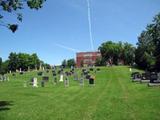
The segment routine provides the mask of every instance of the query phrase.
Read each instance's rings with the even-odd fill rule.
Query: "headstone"
[[[132,72],[132,68],[129,68],[129,71]]]
[[[140,83],[146,83],[150,82],[150,72],[144,72],[146,73],[142,73]]]
[[[37,74],[38,76],[42,76],[43,74],[43,72],[38,72]]]
[[[88,79],[89,80],[91,76],[90,75],[86,75],[86,79]]]
[[[74,74],[74,80],[78,80],[78,75],[76,71]]]
[[[5,75],[3,75],[3,81],[7,81],[7,76]]]
[[[158,73],[158,80],[160,80],[160,73]]]
[[[63,82],[63,74],[60,75],[60,80],[58,81]]]
[[[45,87],[45,81],[43,79],[41,82],[41,87]]]
[[[138,72],[133,72],[131,75],[132,80],[133,82],[137,82],[141,80],[141,74]]]
[[[55,75],[53,78],[53,83],[56,84],[58,83],[57,78]]]
[[[49,77],[47,76],[43,76],[42,79],[43,80],[46,82],[50,81],[49,80]]]
[[[95,85],[95,77],[93,76],[92,75],[89,79],[89,85]]]
[[[34,77],[33,80],[33,87],[38,87],[38,82],[36,77]]]
[[[82,73],[81,76],[79,80],[80,86],[84,86],[84,77]]]
[[[69,79],[67,75],[65,77],[64,83],[65,87],[69,87]]]
[[[42,70],[44,71],[45,70],[44,66]]]
[[[10,81],[9,76],[7,76],[7,81]]]
[[[148,83],[148,86],[160,86],[160,80],[158,78],[158,74],[156,72],[152,72],[150,78],[150,83]]]
[[[158,76],[156,72],[152,72],[150,76],[150,83],[154,83],[158,80]]]

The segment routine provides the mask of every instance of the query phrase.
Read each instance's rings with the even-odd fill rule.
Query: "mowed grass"
[[[119,66],[117,67],[103,67],[100,71],[96,73],[96,86],[88,86],[88,82],[85,80],[85,86],[82,88],[76,80],[75,82],[71,76],[70,81],[70,86],[67,88],[65,88],[63,83],[58,83],[58,85],[53,85],[51,71],[48,75],[50,76],[50,82],[46,84],[44,88],[40,87],[36,88],[29,86],[27,88],[23,87],[24,81],[29,80],[32,76],[37,76],[36,72],[25,73],[24,75],[10,76],[10,82],[0,82],[0,101],[5,101],[9,102],[9,105],[4,106],[8,109],[0,109],[0,120],[160,120],[160,87],[149,87],[145,84],[135,83],[131,82],[129,68],[124,66]],[[39,82],[42,77],[38,77]]]

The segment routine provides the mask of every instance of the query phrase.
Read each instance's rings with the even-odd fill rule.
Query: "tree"
[[[0,0],[0,25],[1,26],[7,27],[9,29],[13,32],[15,32],[18,28],[18,24],[16,23],[13,24],[9,23],[5,23],[4,21],[6,13],[8,13],[10,16],[10,14],[15,15],[18,21],[22,22],[23,15],[19,11],[23,9],[25,5],[26,6],[27,6],[31,9],[39,10],[37,9],[42,8],[43,3],[47,0]]]
[[[4,74],[8,72],[9,72],[8,67],[9,61],[7,60],[3,62],[2,65],[1,73],[0,74]]]
[[[117,65],[117,63],[118,65],[121,60],[122,62],[123,60],[124,64],[129,65],[133,63],[134,62],[135,52],[135,47],[132,47],[134,46],[128,43],[123,43],[121,42],[115,43],[111,41],[107,41],[107,42],[101,44],[101,46],[99,48],[100,51],[102,56],[103,63],[105,63],[105,61],[107,61],[112,60],[113,64]]]
[[[151,69],[152,67],[152,70],[154,65],[154,69],[156,69],[160,71],[160,66],[159,68],[160,64],[160,12],[159,14],[155,16],[151,24],[147,25],[146,29],[143,31],[142,32],[138,38],[138,40],[136,52],[136,57],[135,55],[136,62],[138,65],[140,67],[144,69]]]
[[[8,69],[12,71],[16,71],[16,70],[18,66],[18,58],[16,53],[11,52],[9,56],[9,60]]]
[[[75,66],[75,64],[76,64],[74,59],[71,59],[67,60],[67,65],[68,67]]]
[[[80,66],[83,67],[84,67],[84,63],[82,59],[80,62]]]
[[[67,65],[67,61],[65,59],[62,61],[62,65],[64,69]]]
[[[1,75],[2,67],[2,58],[0,56],[0,73]]]
[[[124,60],[124,64],[129,65],[131,64],[132,66],[135,60],[135,51],[136,49],[133,45],[126,42],[126,43],[123,44],[123,58],[122,59]]]
[[[100,57],[96,59],[95,66],[104,66],[106,64],[104,59],[101,57]]]

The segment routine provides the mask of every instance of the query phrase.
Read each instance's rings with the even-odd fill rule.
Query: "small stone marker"
[[[79,80],[80,86],[84,86],[84,77],[82,72],[80,79]]]
[[[38,76],[42,76],[43,74],[43,72],[38,72],[37,74]]]
[[[60,75],[60,80],[58,81],[63,82],[63,74]]]
[[[34,77],[33,80],[33,87],[38,87],[38,82],[36,77]]]
[[[69,80],[67,75],[65,78],[65,79],[64,83],[65,87],[69,87]]]
[[[132,72],[132,68],[130,68],[129,71]]]
[[[95,83],[94,80],[95,82],[95,77],[94,76],[90,76],[89,81],[89,85],[95,85]]]
[[[50,81],[49,80],[49,77],[47,76],[43,76],[42,79],[43,80],[46,82]]]
[[[76,80],[78,80],[78,75],[76,71],[74,74],[74,80],[78,81]]]
[[[41,87],[45,87],[45,81],[43,79],[41,82]]]

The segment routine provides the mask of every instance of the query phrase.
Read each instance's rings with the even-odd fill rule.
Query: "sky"
[[[80,52],[97,50],[100,45],[104,42],[111,40],[115,42],[121,41],[124,42],[129,42],[135,46],[138,41],[137,38],[144,29],[145,31],[145,27],[152,22],[154,16],[160,12],[160,0],[89,0],[89,7],[86,0],[47,0],[44,4],[43,8],[37,11],[26,8],[22,10],[23,16],[23,22],[19,23],[19,27],[15,34],[4,27],[0,27],[0,56],[4,60],[8,59],[8,55],[12,52],[20,53],[19,52],[32,54],[33,53],[37,53],[37,54],[41,60],[52,65],[56,65],[60,64],[65,59],[76,58],[76,52]],[[5,21],[12,22],[16,21],[14,16],[6,15]],[[92,39],[89,38],[92,37]]]

